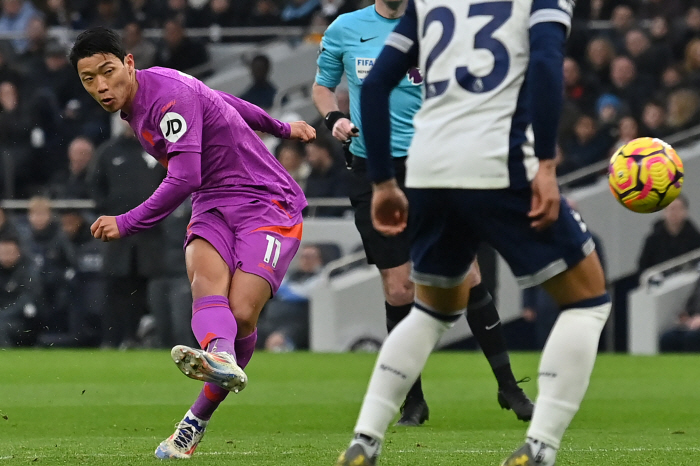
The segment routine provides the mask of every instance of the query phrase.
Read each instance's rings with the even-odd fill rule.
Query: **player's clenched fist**
[[[371,209],[372,221],[375,229],[386,236],[395,236],[402,232],[407,226],[408,212],[408,203],[407,198],[394,179],[374,185]]]
[[[94,237],[105,242],[118,239],[120,238],[120,235],[115,216],[101,216],[91,225],[91,232]]]
[[[291,130],[290,135],[290,139],[299,140],[303,142],[310,142],[316,140],[316,130],[311,126],[304,121],[298,121],[290,123]]]

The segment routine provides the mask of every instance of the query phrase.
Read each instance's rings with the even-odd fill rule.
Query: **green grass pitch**
[[[0,351],[0,465],[146,465],[159,463],[152,453],[160,441],[172,433],[174,424],[178,422],[198,392],[199,384],[182,376],[164,351],[141,352],[5,350]],[[247,371],[251,383],[242,393],[230,396],[215,415],[191,465],[331,465],[349,439],[376,355],[366,354],[257,354]],[[566,435],[557,465],[630,465],[697,465],[700,457],[700,356],[634,357],[605,354],[599,358],[586,400]],[[526,427],[510,412],[502,411],[496,403],[496,386],[484,357],[476,353],[437,353],[431,356],[424,374],[424,387],[431,410],[431,420],[422,428],[390,427],[380,464],[384,466],[431,465],[450,466],[495,466],[522,442]],[[536,376],[538,354],[514,354],[512,358],[517,376]],[[526,391],[533,396],[537,388],[534,381],[526,385]]]

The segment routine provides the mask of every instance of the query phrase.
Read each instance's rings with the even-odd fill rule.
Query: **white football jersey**
[[[534,177],[539,163],[533,151],[533,137],[527,105],[526,76],[529,60],[529,28],[539,22],[559,22],[570,28],[574,0],[414,0],[418,27],[419,63],[424,79],[424,101],[414,120],[415,133],[409,151],[406,183],[408,187],[433,188],[498,189],[523,185]],[[387,41],[387,45],[408,44],[409,39],[396,33]]]

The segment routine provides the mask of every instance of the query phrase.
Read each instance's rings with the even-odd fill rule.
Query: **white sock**
[[[385,341],[380,351],[362,406],[355,429],[355,433],[361,433],[381,441],[389,424],[398,411],[401,403],[424,367],[428,357],[444,332],[449,329],[463,312],[447,317],[450,321],[441,320],[414,306],[410,313],[394,328]]]
[[[527,434],[529,438],[540,441],[553,448],[558,449],[564,433],[577,411],[586,392],[596,357],[600,336],[611,308],[610,301],[596,306],[573,308],[566,310],[561,313],[550,334],[541,357],[538,380],[539,390],[534,412]]]

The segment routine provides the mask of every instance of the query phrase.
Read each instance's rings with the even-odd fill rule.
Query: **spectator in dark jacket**
[[[9,237],[0,237],[0,347],[32,344],[35,337],[37,309],[40,304],[41,288],[39,273],[29,257],[24,256],[17,238]]]
[[[156,66],[160,66],[174,69],[180,71],[190,71],[191,69],[207,63],[208,59],[208,54],[206,49],[202,44],[187,37],[182,22],[174,17],[165,22],[163,30],[163,39],[156,54]],[[202,77],[199,73],[197,77]]]
[[[252,60],[250,64],[250,68],[253,84],[241,95],[241,99],[245,100],[262,108],[268,110],[272,107],[277,90],[275,86],[269,81],[270,66],[270,62],[267,56],[263,55],[257,55]]]
[[[148,313],[147,294],[148,283],[151,278],[163,274],[161,227],[157,226],[141,234],[108,243],[105,254],[104,274],[106,278],[107,296],[104,312],[102,346],[127,348],[136,344],[136,332],[141,318]],[[145,154],[140,144],[127,124],[123,123],[124,133],[108,141],[98,148],[91,179],[97,212],[102,215],[119,215],[139,205],[153,193],[165,176],[165,169],[153,158]]]
[[[306,181],[306,189],[305,193],[308,198],[343,198],[348,196],[348,170],[344,167],[342,162],[334,158],[332,145],[326,140],[322,139],[317,139],[306,146],[307,161],[311,167],[311,171]],[[320,216],[341,216],[346,209],[335,207],[318,207],[316,214]]]
[[[104,252],[105,244],[94,239],[90,231],[90,225],[79,210],[66,210],[61,213],[61,229],[66,241],[69,263],[65,276],[68,297],[66,328],[59,332],[53,331],[40,333],[37,344],[48,347],[65,347],[98,346],[100,342],[101,332],[100,318],[104,302],[105,289],[102,271],[104,260]]]
[[[638,267],[640,272],[696,249],[700,248],[700,233],[694,224],[688,217],[688,200],[681,195],[667,207],[663,211],[663,219],[655,223],[650,234],[645,239],[642,251],[638,261]]]
[[[677,324],[672,329],[668,330],[661,335],[659,346],[660,352],[700,352],[700,280],[698,280],[690,297],[689,297],[683,310],[679,315]]]
[[[70,262],[67,241],[61,230],[59,223],[55,220],[49,198],[36,196],[29,200],[28,218],[30,229],[30,236],[28,244],[28,253],[33,260],[41,276],[43,287],[43,298],[39,316],[42,327],[47,327],[52,331],[67,329],[67,311],[69,299],[66,278],[66,272],[70,266]]]
[[[68,170],[57,173],[52,180],[52,186],[51,193],[54,198],[71,199],[91,199],[91,189],[87,179],[89,168],[94,156],[94,146],[90,140],[84,137],[79,136],[72,141],[68,147]]]

